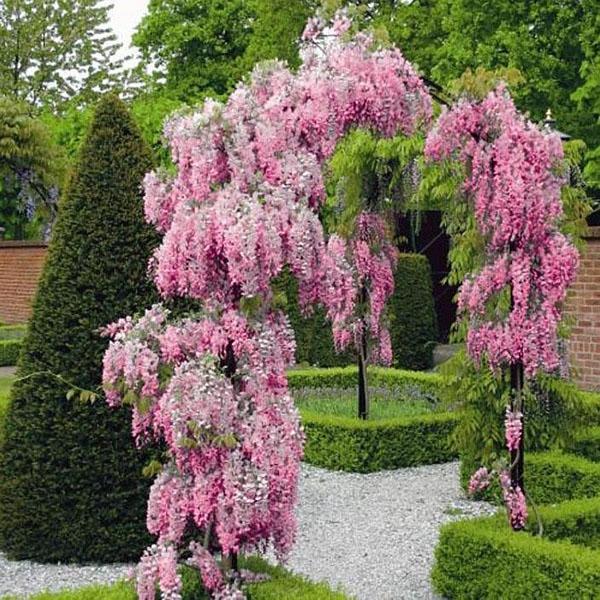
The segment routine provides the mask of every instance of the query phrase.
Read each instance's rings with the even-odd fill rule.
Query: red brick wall
[[[40,242],[17,241],[13,242],[5,241],[0,243],[0,322],[9,324],[26,322],[31,315],[31,305],[41,273],[47,250],[47,244]]]
[[[578,373],[578,380],[582,387],[589,390],[600,391],[600,227],[590,227],[586,239],[587,245],[581,258],[580,268],[577,279],[568,297],[566,309],[568,314],[574,317],[575,322],[571,332],[571,337],[569,341],[569,356]]]

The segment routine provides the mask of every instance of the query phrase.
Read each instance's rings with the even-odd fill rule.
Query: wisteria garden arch
[[[205,587],[217,598],[243,598],[236,561],[238,551],[264,550],[269,544],[283,558],[293,545],[296,525],[293,513],[303,440],[297,412],[287,389],[285,370],[294,359],[294,340],[287,319],[275,302],[271,281],[287,266],[298,279],[301,304],[306,307],[321,301],[327,308],[337,346],[359,342],[366,326],[379,342],[374,353],[385,362],[390,357],[389,338],[382,316],[385,303],[393,288],[394,247],[386,239],[384,223],[377,214],[365,213],[357,218],[357,234],[351,243],[334,234],[327,242],[317,213],[326,196],[322,169],[341,138],[353,127],[367,127],[382,136],[408,134],[431,123],[431,99],[422,81],[396,48],[378,49],[369,35],[360,33],[345,41],[341,40],[351,23],[338,13],[324,42],[322,20],[311,19],[304,36],[313,42],[304,52],[302,67],[295,74],[276,61],[256,68],[247,84],[240,84],[225,104],[207,101],[199,111],[175,117],[165,128],[177,172],[174,177],[152,172],[145,180],[147,218],[165,235],[151,266],[160,294],[201,300],[203,310],[171,323],[166,308],[157,304],[139,320],[123,319],[106,329],[113,339],[104,359],[104,384],[109,404],[133,405],[133,432],[138,445],[157,438],[166,444],[168,457],[151,489],[147,516],[148,530],[159,539],[144,553],[138,569],[137,588],[141,600],[154,599],[156,583],[165,598],[178,598],[181,583],[176,567],[183,558],[199,569]],[[431,159],[457,154],[479,175],[478,140],[463,146],[463,140],[473,137],[477,111],[483,111],[480,136],[493,136],[492,148],[501,144],[503,128],[523,122],[506,107],[492,126],[484,118],[494,107],[463,106],[444,115],[427,144]],[[463,292],[463,302],[476,316],[488,293],[522,275],[530,262],[491,276],[481,275]],[[368,289],[368,319],[356,317],[357,297]],[[465,191],[477,194],[480,183],[490,184],[489,178],[469,178]],[[558,148],[549,141],[552,153],[535,166],[545,170],[558,155]],[[474,352],[493,351],[475,337],[469,342]],[[522,310],[526,290],[520,286],[514,309]],[[545,322],[549,349],[555,322]],[[544,229],[545,214],[541,207],[535,224]],[[480,212],[496,207],[479,199]],[[550,278],[562,276],[553,266]],[[215,559],[221,554],[223,570]],[[546,287],[535,280],[530,286]]]

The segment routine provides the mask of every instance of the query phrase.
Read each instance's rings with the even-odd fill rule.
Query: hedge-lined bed
[[[450,461],[458,457],[450,443],[450,437],[457,423],[458,416],[452,413],[427,411],[421,414],[372,419],[364,421],[348,416],[327,414],[303,408],[303,403],[299,403],[302,420],[306,434],[305,457],[306,462],[329,469],[363,473]],[[393,390],[398,403],[428,400],[434,405],[440,397],[443,383],[441,376],[431,373],[373,367],[369,369],[369,385],[374,388],[385,388]],[[338,368],[320,369],[296,369],[288,372],[288,381],[292,392],[309,388],[317,391],[334,389],[347,390],[356,388],[358,374],[356,366]]]
[[[26,330],[26,325],[20,325],[4,325],[0,326],[0,366],[11,366],[16,365],[22,343],[22,338],[24,337]]]
[[[282,568],[273,566],[258,558],[254,557],[242,561],[242,566],[254,572],[267,574],[270,579],[264,582],[247,585],[246,592],[249,600],[324,600],[349,600],[348,596],[339,591],[334,591],[326,583],[313,583],[300,576],[294,575]],[[51,593],[43,593],[32,596],[29,600],[135,600],[137,596],[131,583],[125,582],[120,582],[114,585],[98,586],[91,586],[76,590]],[[199,577],[188,568],[182,576],[183,586],[182,600],[208,600],[208,596],[202,591]],[[9,597],[4,600],[13,600]]]
[[[551,599],[598,598],[600,586],[600,498],[567,502],[551,507],[541,507],[540,514],[544,527],[544,537],[540,538],[527,532],[514,533],[508,526],[504,516],[455,522],[443,527],[435,554],[436,560],[432,574],[433,585],[439,593],[450,599],[479,600],[488,599],[521,600],[527,598]],[[535,518],[531,517],[527,528],[535,530]]]

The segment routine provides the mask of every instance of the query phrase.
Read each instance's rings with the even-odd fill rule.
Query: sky
[[[131,40],[131,36],[135,28],[145,13],[148,4],[148,0],[112,0],[114,5],[110,15],[110,23],[119,40],[123,45],[123,53],[128,54]]]

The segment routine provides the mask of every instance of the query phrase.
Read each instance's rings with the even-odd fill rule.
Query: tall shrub
[[[119,561],[137,557],[146,541],[144,515],[148,486],[141,474],[146,457],[132,443],[130,419],[127,409],[111,410],[104,402],[86,403],[66,398],[68,388],[49,374],[35,374],[46,370],[88,390],[97,387],[101,381],[102,357],[108,343],[98,335],[97,328],[123,314],[132,313],[151,303],[155,292],[146,272],[148,259],[158,240],[155,231],[144,223],[140,183],[151,166],[150,153],[122,102],[114,96],[106,96],[98,106],[71,181],[60,208],[18,370],[19,377],[30,377],[15,384],[6,422],[5,441],[0,454],[0,547],[11,557],[50,561],[86,560],[95,561]]]
[[[400,255],[395,272],[395,288],[389,302],[392,317],[390,328],[394,366],[407,369],[422,370],[431,368],[433,361],[433,350],[437,336],[437,328],[430,266],[426,256],[406,253]]]

